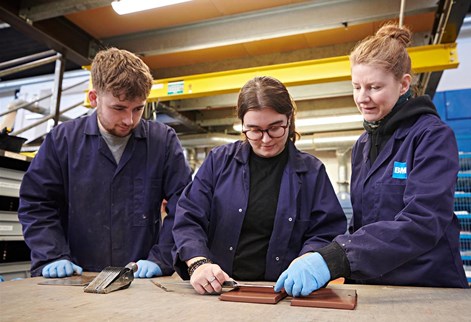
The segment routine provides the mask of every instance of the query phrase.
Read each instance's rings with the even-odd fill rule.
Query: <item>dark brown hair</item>
[[[389,22],[381,27],[374,36],[367,37],[356,45],[350,55],[350,60],[351,66],[359,64],[376,65],[393,74],[397,80],[401,80],[404,74],[411,74],[411,60],[406,48],[411,44],[411,31],[406,27],[400,27],[395,23]]]
[[[244,115],[250,110],[260,110],[264,108],[271,108],[278,113],[286,115],[290,124],[288,138],[295,142],[299,134],[295,132],[295,117],[296,108],[295,104],[283,83],[273,77],[265,76],[257,76],[250,80],[241,88],[238,99],[237,108],[237,117],[243,122]]]
[[[98,52],[92,63],[91,74],[91,78],[94,89],[100,92],[110,91],[115,97],[119,97],[124,94],[126,100],[132,100],[137,98],[145,100],[149,94],[152,86],[153,79],[148,67],[138,56],[128,51],[115,48],[111,48]]]

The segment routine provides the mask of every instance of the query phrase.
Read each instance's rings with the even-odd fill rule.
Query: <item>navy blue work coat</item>
[[[165,274],[171,274],[173,270],[171,251],[174,244],[171,232],[177,199],[191,179],[190,170],[185,160],[181,146],[173,129],[160,123],[141,120],[130,138],[118,165],[99,131],[95,112],[90,116],[63,123],[49,133],[32,162],[22,181],[20,195],[19,219],[22,224],[25,241],[32,250],[32,276],[40,275],[43,266],[51,261],[67,259],[81,266],[87,271],[100,271],[107,266],[123,266],[132,261],[148,259],[157,263]],[[163,198],[168,200],[168,213],[162,225],[160,207]]]
[[[239,141],[212,150],[197,173],[193,181],[184,191],[178,203],[173,233],[176,245],[175,269],[184,279],[188,279],[186,260],[198,256],[209,258],[227,273],[232,274],[233,262],[248,203],[250,182],[249,157],[251,148],[249,144]],[[346,218],[336,196],[323,164],[315,157],[297,150],[293,143],[289,141],[289,158],[283,173],[274,225],[267,252],[265,280],[274,281],[286,269],[293,259],[307,252],[313,251],[328,244],[336,235],[346,232]]]
[[[436,116],[431,114],[424,114],[413,124],[407,121],[403,122],[388,141],[372,166],[368,157],[371,143],[366,132],[359,139],[352,150],[352,168],[351,195],[353,211],[353,218],[349,228],[353,234],[340,236],[335,239],[345,250],[350,264],[351,278],[360,283],[444,287],[466,287],[467,284],[459,251],[459,223],[453,211],[456,177],[459,168],[457,146],[453,131]]]

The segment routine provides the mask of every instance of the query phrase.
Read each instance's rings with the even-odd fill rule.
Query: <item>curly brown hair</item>
[[[123,95],[125,100],[132,100],[137,98],[145,100],[149,94],[152,86],[153,78],[147,65],[136,55],[128,51],[115,48],[109,48],[98,52],[92,63],[91,74],[91,78],[94,89],[100,92],[110,91],[116,97]]]

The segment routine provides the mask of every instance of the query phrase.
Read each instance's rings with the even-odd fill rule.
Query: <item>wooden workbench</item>
[[[331,285],[332,288],[348,288],[357,290],[358,302],[356,310],[325,309],[290,306],[290,297],[275,305],[265,304],[252,304],[220,301],[217,295],[197,295],[190,286],[169,284],[176,281],[175,277],[163,277],[155,279],[168,287],[171,292],[167,292],[157,287],[148,279],[135,279],[128,289],[122,290],[107,294],[98,294],[84,293],[81,286],[48,286],[36,284],[44,278],[31,278],[0,283],[0,321],[221,321],[401,321],[426,322],[437,321],[471,321],[471,290],[430,288],[353,285]]]

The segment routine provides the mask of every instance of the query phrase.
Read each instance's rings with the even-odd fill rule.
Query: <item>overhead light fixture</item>
[[[313,141],[316,146],[316,144],[335,143],[355,142],[358,140],[359,136],[360,135],[352,135],[348,136],[343,136],[323,137],[314,137]]]
[[[355,134],[351,132],[341,135],[336,135],[335,133],[331,133],[326,135],[319,135],[317,134],[306,136],[301,137],[301,139],[296,141],[296,145],[299,149],[304,150],[308,150],[312,149],[320,151],[323,150],[334,150],[347,147],[350,148],[357,141],[361,133]]]
[[[342,115],[336,116],[318,117],[312,118],[296,119],[296,127],[307,127],[331,124],[347,123],[356,122],[362,122],[364,117],[360,114],[354,114],[350,115]]]
[[[176,4],[190,1],[192,0],[114,0],[111,4],[115,12],[121,15],[152,9]]]

